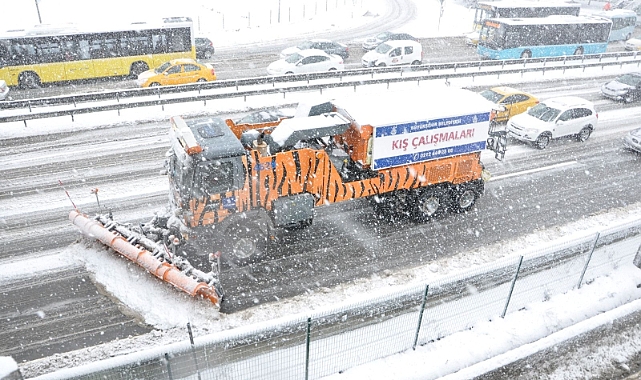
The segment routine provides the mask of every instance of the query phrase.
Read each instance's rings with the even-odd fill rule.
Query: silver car
[[[628,73],[620,76],[609,82],[602,85],[601,92],[603,96],[611,99],[628,103],[641,98],[641,73]]]
[[[624,148],[634,151],[641,154],[641,128],[639,128],[629,132],[624,138],[623,141]]]

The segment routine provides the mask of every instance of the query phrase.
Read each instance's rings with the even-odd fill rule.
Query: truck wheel
[[[223,255],[226,255],[230,262],[239,266],[246,265],[255,262],[259,259],[264,256],[267,248],[267,237],[259,227],[253,224],[247,224],[245,225],[237,225],[227,228]]]
[[[408,211],[407,202],[407,194],[403,193],[403,191],[397,191],[399,192],[376,196],[371,198],[371,203],[378,217],[388,222],[393,223],[407,218]]]
[[[447,197],[446,191],[440,188],[434,187],[432,188],[416,189],[416,197],[411,215],[415,221],[426,221],[443,214],[447,206]]]
[[[478,187],[472,184],[462,184],[457,187],[454,192],[453,203],[453,207],[456,213],[460,213],[469,211],[473,208],[480,195],[480,191]]]

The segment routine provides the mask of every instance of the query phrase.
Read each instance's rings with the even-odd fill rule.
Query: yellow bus
[[[75,25],[41,26],[28,30],[12,30],[0,34],[0,77],[10,86],[18,86],[22,88],[38,88],[41,84],[86,79],[129,76],[135,77],[144,71],[156,67],[169,60],[179,58],[195,58],[193,24],[189,18],[177,17],[164,19],[156,23],[136,23],[104,30],[99,30]]]

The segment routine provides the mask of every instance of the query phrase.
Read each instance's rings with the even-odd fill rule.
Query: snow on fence
[[[559,240],[544,248],[535,248],[429,284],[411,286],[383,294],[378,294],[365,301],[341,305],[310,315],[297,315],[267,322],[258,326],[249,326],[217,333],[196,339],[193,344],[183,342],[105,360],[80,367],[63,370],[41,376],[35,379],[119,379],[128,378],[181,379],[314,379],[423,345],[456,332],[471,328],[477,323],[499,318],[515,312],[533,302],[540,302],[584,285],[622,265],[630,265],[641,252],[641,219],[603,230],[598,233]]]

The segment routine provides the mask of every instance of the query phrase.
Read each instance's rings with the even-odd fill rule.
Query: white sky
[[[533,304],[525,310],[510,314],[503,320],[478,323],[473,329],[455,334],[423,347],[356,368],[329,378],[344,379],[432,379],[447,375],[448,379],[472,377],[541,348],[588,330],[623,315],[640,309],[641,290],[635,286],[641,282],[641,271],[629,263],[580,290],[553,297],[545,303]],[[265,321],[298,313],[306,314],[326,307],[327,294],[310,294],[255,307],[229,316],[217,313],[205,302],[192,299],[174,290],[116,256],[106,255],[92,244],[79,243],[61,251],[43,252],[40,258],[3,263],[0,267],[0,286],[19,277],[41,275],[73,265],[85,265],[109,292],[144,317],[145,321],[157,329],[152,333],[23,364],[23,369],[32,373],[40,370],[75,366],[114,355],[132,352],[185,339],[185,324],[190,321],[197,336]],[[424,283],[508,256],[518,255],[522,250],[534,246],[552,244],[555,239],[586,233],[627,220],[638,220],[641,216],[641,204],[635,204],[563,226],[542,230],[522,238],[435,261],[427,266],[391,273],[386,278],[374,277],[343,284],[332,290],[332,298],[336,303],[355,302],[384,290],[413,283]],[[442,23],[438,26],[439,3],[435,0],[417,1],[418,18],[402,29],[419,37],[466,34],[471,24],[471,16],[468,10],[446,0]],[[65,118],[31,123],[28,129],[17,124],[2,126],[0,137],[6,137],[94,127],[106,123],[120,123],[142,118],[148,119],[148,112],[126,110],[119,118],[115,113],[98,115],[78,115],[74,124]],[[329,28],[326,18],[318,17],[315,21],[259,28],[220,32],[228,44],[240,41],[247,43],[291,35],[310,25],[318,29]],[[92,12],[69,0],[41,0],[41,11],[45,22],[50,15],[69,15],[69,9],[76,9],[76,18],[90,19]],[[40,196],[27,204],[7,205],[0,213],[0,220],[20,212],[45,207],[59,207],[68,201],[63,197],[45,203]],[[129,195],[161,191],[166,188],[162,178],[158,182],[129,186],[130,194],[107,185],[101,188],[105,200],[116,201],[107,194]],[[251,99],[246,103],[235,99],[219,103],[220,108],[235,112],[262,105],[277,105],[283,98],[267,97],[259,99]],[[166,106],[166,112],[155,112],[157,120],[165,121],[170,114],[197,114],[199,106]],[[568,368],[558,368],[550,379],[580,379],[568,363]],[[375,14],[384,6],[382,0],[363,1],[363,8]],[[95,198],[88,192],[72,195],[80,206],[92,204]],[[588,369],[598,359],[591,357],[580,364]],[[601,114],[600,119],[615,118],[619,114],[615,111]],[[628,347],[620,347],[621,356],[631,355],[632,344]],[[32,5],[31,1],[15,1],[16,7]],[[350,22],[365,22],[364,18],[355,16]],[[18,169],[21,163],[7,161]],[[491,154],[484,154],[484,160],[493,159]],[[230,24],[231,17],[227,16],[226,27]],[[65,159],[54,155],[51,160]],[[333,14],[332,23],[339,17]],[[509,154],[520,154],[516,149]],[[611,360],[606,354],[602,360]],[[73,8],[62,4],[75,4]],[[58,8],[65,10],[53,13]]]

